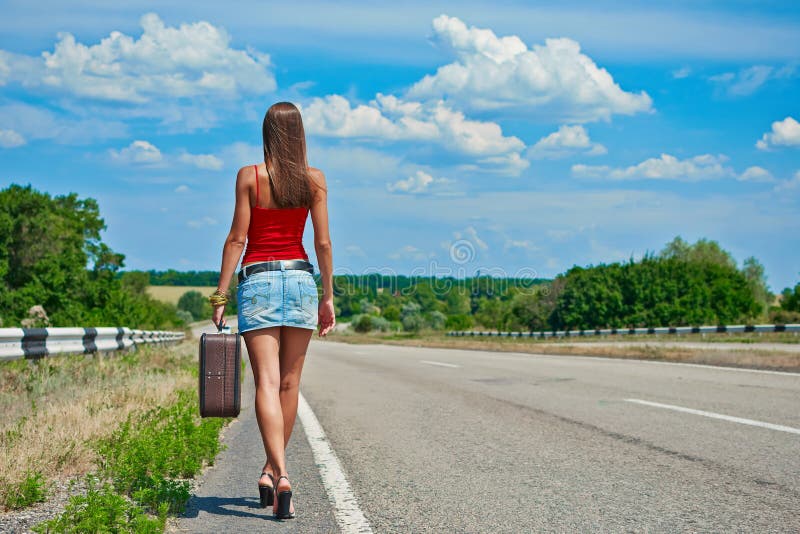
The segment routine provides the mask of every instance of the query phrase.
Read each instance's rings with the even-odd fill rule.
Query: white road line
[[[674,405],[664,404],[637,399],[624,399],[625,401],[655,407],[668,409],[723,420],[785,432],[796,434],[800,435],[800,429],[792,427],[780,425],[743,418],[683,407]]]
[[[424,360],[420,360],[420,363],[424,363],[426,364],[440,366],[453,368],[457,368],[461,367],[460,365],[448,363],[433,361]]]
[[[372,533],[372,529],[363,513],[359,507],[356,499],[345,477],[343,469],[336,455],[326,437],[324,430],[303,395],[299,393],[297,414],[303,426],[316,463],[319,468],[323,484],[334,509],[334,514],[341,531],[346,534],[355,533]]]

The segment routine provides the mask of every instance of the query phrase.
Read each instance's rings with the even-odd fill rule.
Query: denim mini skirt
[[[238,329],[240,333],[261,328],[280,326],[288,326],[311,329],[316,329],[318,322],[318,305],[319,301],[317,286],[312,274],[304,270],[290,269],[261,272],[250,275],[237,287],[238,321]]]

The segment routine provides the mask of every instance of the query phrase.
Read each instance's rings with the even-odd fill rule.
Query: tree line
[[[575,266],[552,280],[513,280],[485,276],[462,279],[418,278],[411,281],[378,275],[338,278],[335,282],[337,312],[346,320],[350,318],[356,331],[384,330],[455,329],[477,328],[518,331],[704,325],[768,322],[787,323],[800,321],[800,284],[783,292],[778,305],[768,288],[763,266],[753,257],[746,258],[741,266],[715,241],[700,239],[692,245],[677,236],[658,253],[648,253],[642,259],[583,267]]]
[[[477,328],[524,331],[772,322],[783,323],[800,322],[800,283],[774,296],[768,288],[763,266],[752,256],[739,264],[715,241],[701,239],[691,245],[678,236],[657,253],[649,253],[639,260],[584,266],[576,266],[550,280],[478,276],[462,278],[370,274],[334,276],[335,304],[340,321],[351,321],[356,331],[409,331]],[[99,236],[105,226],[95,199],[81,199],[75,194],[54,196],[34,190],[31,186],[12,185],[0,192],[0,326],[49,326],[108,325],[150,329],[179,327],[210,314],[205,297],[196,291],[183,296],[178,306],[153,300],[146,292],[148,285],[217,285],[218,271],[123,271],[124,256],[111,250]],[[236,313],[235,286],[231,288],[228,313]]]

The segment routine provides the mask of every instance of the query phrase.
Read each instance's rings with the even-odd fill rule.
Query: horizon
[[[233,208],[233,189],[237,168],[260,161],[260,121],[269,104],[288,99],[301,107],[307,136],[309,163],[327,173],[334,272],[375,270],[472,272],[495,269],[549,280],[573,267],[637,259],[660,250],[677,235],[691,243],[703,238],[715,241],[740,264],[751,255],[764,264],[770,289],[777,294],[800,280],[800,134],[800,5],[790,2],[740,2],[626,4],[574,1],[553,7],[513,2],[494,7],[475,2],[411,2],[398,17],[397,7],[306,2],[293,6],[245,2],[236,11],[204,3],[187,14],[179,5],[144,2],[115,6],[102,3],[4,2],[8,15],[0,24],[0,156],[5,174],[0,185],[27,184],[55,196],[71,192],[97,199],[107,227],[103,239],[126,258],[125,270],[218,270]],[[303,242],[316,267],[310,219]]]

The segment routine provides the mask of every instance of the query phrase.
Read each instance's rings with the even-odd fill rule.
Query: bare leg
[[[247,347],[255,381],[256,392],[255,401],[255,408],[257,421],[267,456],[276,475],[286,474],[285,456],[284,425],[279,393],[280,389],[280,369],[279,354],[280,326],[255,330],[243,334]]]
[[[284,433],[286,445],[288,444],[296,419],[299,391],[299,384],[306,354],[313,330],[293,327],[283,327],[281,332],[280,345],[280,395],[281,405],[284,417]]]
[[[287,446],[295,423],[297,411],[300,380],[306,354],[313,330],[293,327],[281,327],[279,352],[280,382],[280,390],[279,394],[284,425],[284,448]],[[278,470],[272,467],[272,462],[268,460],[263,469],[273,473],[276,481],[279,475]],[[282,480],[280,489],[285,489],[286,480]],[[293,502],[289,511],[294,512]]]

